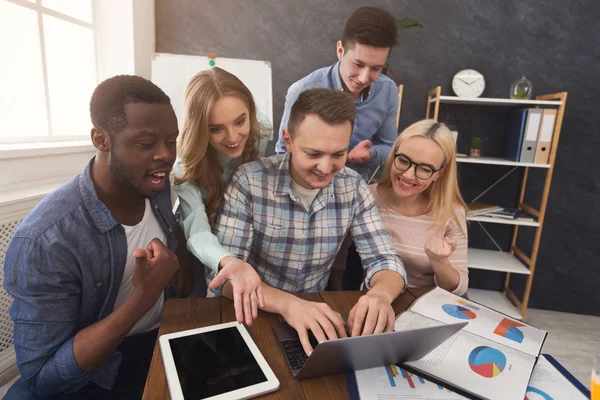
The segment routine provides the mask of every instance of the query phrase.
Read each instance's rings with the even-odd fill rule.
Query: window
[[[0,50],[3,58],[0,64],[0,143],[15,143],[66,140],[88,137],[90,126],[88,105],[90,97],[98,81],[96,54],[96,27],[94,15],[94,0],[0,0]]]

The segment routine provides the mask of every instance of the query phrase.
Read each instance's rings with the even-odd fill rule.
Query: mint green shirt
[[[206,266],[216,273],[218,273],[219,262],[226,256],[231,256],[231,254],[221,246],[216,236],[212,233],[206,212],[204,202],[204,192],[194,184],[189,182],[173,186],[179,198],[179,222],[185,234],[188,250]],[[241,162],[241,158],[233,159],[227,157],[219,152],[219,162],[223,169],[223,173],[222,177],[225,184],[229,181],[235,169]],[[182,176],[183,171],[183,167],[179,159],[172,168],[176,177]]]

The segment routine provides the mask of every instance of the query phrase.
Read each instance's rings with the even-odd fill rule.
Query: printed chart
[[[470,309],[460,305],[450,304],[445,304],[441,307],[445,313],[455,318],[463,320],[469,320],[474,319],[478,316]]]
[[[525,326],[524,324],[505,318],[498,324],[499,325],[495,328],[494,333],[505,338],[513,341],[518,343],[522,343],[524,338],[523,331],[519,327]]]
[[[554,399],[543,391],[537,388],[528,385],[527,390],[525,397],[525,400],[554,400]]]
[[[480,346],[472,350],[468,358],[469,365],[472,370],[479,375],[486,378],[493,378],[501,374],[504,369],[505,369],[507,360],[505,355],[499,350],[486,346]]]
[[[415,385],[435,385],[440,390],[448,390],[439,385],[434,384],[425,380],[421,377],[413,374],[395,365],[388,365],[385,367],[389,382],[391,387],[399,387],[403,386],[402,381],[406,381],[411,389],[415,389],[418,387]]]

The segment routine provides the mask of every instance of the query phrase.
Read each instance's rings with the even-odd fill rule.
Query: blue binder
[[[520,162],[521,151],[523,143],[523,138],[528,112],[527,114],[527,109],[518,109],[510,112],[510,117],[507,125],[506,136],[506,141],[505,160]]]
[[[543,354],[544,357],[572,384],[583,394],[588,398],[590,398],[591,393],[581,382],[570,373],[556,360],[552,356],[548,354]]]

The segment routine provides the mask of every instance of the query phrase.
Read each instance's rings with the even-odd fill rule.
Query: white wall
[[[133,0],[133,32],[135,69],[134,70],[136,75],[141,76],[147,79],[151,79],[152,58],[155,51],[155,13],[154,0]]]

